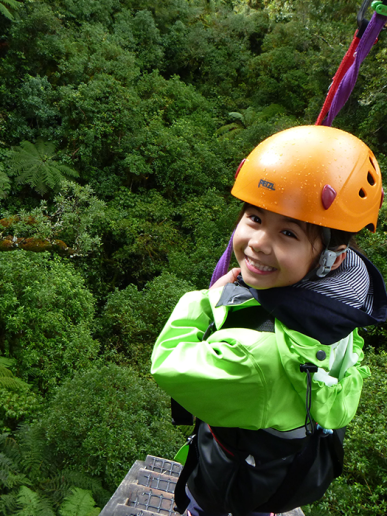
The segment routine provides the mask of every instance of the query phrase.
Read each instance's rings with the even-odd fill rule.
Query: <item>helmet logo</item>
[[[326,184],[323,188],[321,197],[323,206],[326,210],[329,209],[335,199],[337,195],[337,193],[333,187],[328,184]]]
[[[267,180],[260,179],[258,186],[259,189],[261,186],[270,190],[275,191],[275,187],[274,183],[266,181]]]

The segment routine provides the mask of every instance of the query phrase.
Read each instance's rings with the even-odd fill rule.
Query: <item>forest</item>
[[[170,425],[170,401],[156,385],[149,372],[150,355],[155,340],[180,296],[190,290],[207,288],[215,266],[227,244],[241,206],[229,195],[237,165],[261,140],[280,130],[316,121],[331,82],[357,27],[356,16],[361,0],[1,0],[0,13],[0,516],[97,516],[136,459],[143,459],[147,453],[172,458],[185,439],[184,431]],[[344,475],[334,482],[322,500],[303,509],[307,516],[385,515],[387,511],[387,400],[387,325],[362,331],[371,378],[366,381],[359,411],[347,431]],[[384,30],[362,66],[355,89],[333,125],[359,136],[372,148],[387,179],[387,38]],[[376,233],[362,232],[357,243],[387,279],[387,205],[383,205]]]

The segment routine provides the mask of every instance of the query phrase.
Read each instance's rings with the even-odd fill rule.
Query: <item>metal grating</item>
[[[144,509],[145,511],[154,512],[158,514],[172,516],[178,516],[174,509],[174,499],[169,496],[165,496],[162,494],[157,494],[150,491],[138,491],[137,493],[133,493],[134,496],[127,500],[126,505],[140,509]]]
[[[176,479],[169,476],[164,476],[158,473],[151,472],[148,470],[140,470],[138,480],[138,484],[147,487],[160,490],[161,491],[173,494],[174,492],[177,481]]]
[[[146,461],[146,469],[157,472],[170,475],[174,477],[178,478],[181,472],[183,467],[181,464],[156,457],[152,456],[147,456]]]

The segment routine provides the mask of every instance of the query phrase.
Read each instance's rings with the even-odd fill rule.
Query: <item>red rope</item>
[[[234,457],[235,455],[222,444],[216,436],[212,429],[209,425],[207,425],[214,439],[223,450],[230,455]]]
[[[353,63],[355,59],[356,54],[356,50],[359,44],[360,40],[357,36],[358,31],[356,30],[352,41],[334,77],[326,99],[316,122],[315,125],[321,125],[327,114],[330,108],[332,101],[339,86],[344,76]]]

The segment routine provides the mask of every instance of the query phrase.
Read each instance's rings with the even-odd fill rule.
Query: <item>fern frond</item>
[[[17,505],[17,494],[13,492],[9,493],[0,495],[0,515],[3,516],[7,516],[14,513],[16,509]]]
[[[18,378],[13,377],[12,372],[10,377],[2,373],[1,368],[0,369],[0,385],[9,390],[16,391],[18,391],[28,389],[28,384],[24,382]]]
[[[21,4],[21,3],[15,0],[1,0],[0,4],[1,3],[7,5],[12,8],[18,8]]]
[[[0,357],[0,386],[2,386],[9,390],[17,391],[21,389],[25,389],[28,388],[28,384],[27,384],[18,378],[14,377],[13,373],[4,365],[7,364],[12,365],[12,360],[4,358],[5,357]]]
[[[230,118],[235,118],[233,119],[239,120],[244,126],[244,115],[238,112],[229,112],[228,114]]]
[[[52,506],[51,502],[45,497],[33,491],[26,486],[21,486],[17,498],[17,505],[19,509],[15,515],[16,516],[56,516]]]
[[[57,167],[60,173],[67,178],[68,177],[79,177],[79,173],[75,170],[71,168],[66,165],[61,164],[57,166]]]
[[[15,439],[7,434],[2,434],[0,437],[0,447],[5,455],[11,459],[17,466],[20,470],[21,456],[20,448]]]
[[[93,496],[101,505],[105,505],[110,498],[111,493],[104,489],[100,480],[87,475],[87,474],[78,471],[70,470],[65,470],[61,471],[62,478],[64,478],[70,485],[79,487],[83,489],[91,491]]]
[[[12,14],[10,12],[5,6],[0,3],[0,13],[8,19],[12,21],[14,20],[14,18]]]
[[[60,516],[90,516],[99,515],[100,509],[95,506],[95,502],[92,496],[90,491],[77,488],[72,488],[72,494],[66,497],[64,501],[60,507],[59,512]]]
[[[10,367],[15,364],[16,360],[12,358],[8,358],[6,357],[0,356],[0,367],[1,365],[7,368]]]

